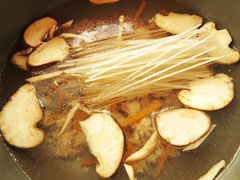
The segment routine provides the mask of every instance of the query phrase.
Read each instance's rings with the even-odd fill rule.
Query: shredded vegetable
[[[59,137],[64,131],[70,122],[75,113],[79,107],[79,104],[75,104],[71,110],[70,110],[68,114],[65,122],[62,128],[58,134]]]
[[[143,110],[139,112],[135,115],[129,118],[125,121],[121,122],[120,125],[122,127],[126,127],[135,123],[142,119],[153,112],[154,111],[160,108],[161,106],[162,105],[158,102],[155,102],[153,103],[147,107],[143,109]]]

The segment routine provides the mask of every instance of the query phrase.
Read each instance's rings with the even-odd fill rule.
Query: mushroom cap
[[[167,17],[159,13],[155,15],[154,20],[155,24],[160,28],[166,30],[166,31],[174,34],[178,34],[183,32],[191,28],[195,27],[198,28],[195,26],[201,25],[203,20],[202,17],[195,15],[184,14],[180,14],[172,12],[170,12]]]
[[[155,120],[157,131],[158,131],[160,136],[166,141],[175,146],[178,146],[183,147],[187,145],[196,141],[208,132],[210,128],[211,124],[211,122],[209,116],[205,113],[201,111],[192,109],[178,108],[180,109],[175,109],[163,112],[164,113],[158,113]]]
[[[207,111],[217,110],[222,108],[228,105],[232,100],[234,96],[234,88],[233,90],[234,85],[232,81],[232,78],[224,74],[217,74],[217,75],[202,79],[194,81],[189,84],[189,90],[181,90],[178,94],[178,98],[180,102],[189,107],[202,110],[209,110]]]
[[[230,34],[227,29],[220,30],[216,30],[216,25],[212,22],[206,22],[201,28],[201,29],[205,29],[205,31],[199,35],[203,37],[211,35],[213,35],[213,37],[218,41],[214,41],[213,47],[216,46],[217,48],[209,53],[209,55],[214,57],[217,56],[224,56],[215,61],[221,64],[231,64],[235,63],[239,61],[240,56],[238,51],[231,48],[229,46],[232,41],[232,38]]]
[[[96,114],[91,115],[87,120],[79,122],[82,129],[86,137],[87,142],[91,153],[96,157],[99,163],[96,167],[96,171],[101,177],[106,178],[110,177],[115,173],[119,166],[123,156],[124,150],[124,136],[122,131],[120,127],[110,115],[98,113],[94,113]]]
[[[11,62],[16,65],[21,69],[26,70],[28,70],[27,66],[28,56],[32,51],[32,48],[27,48],[27,49],[19,51],[20,52],[16,52],[13,56],[12,55]]]
[[[45,17],[43,18],[38,20],[34,22],[25,30],[24,35],[24,40],[26,44],[32,47],[37,47],[43,43],[42,39],[44,39],[44,38],[49,31],[52,27],[57,25],[57,21],[54,19],[50,17]]]
[[[34,67],[40,66],[51,63],[56,62],[63,61],[68,55],[70,47],[64,39],[60,37],[56,37],[46,43],[38,48],[31,54],[30,55],[28,59],[28,65]]]
[[[35,147],[42,143],[46,134],[42,130],[37,128],[36,125],[42,118],[43,114],[36,95],[36,90],[32,84],[25,84],[17,90],[17,91],[10,99],[6,105],[5,105],[0,113],[0,129],[6,141],[10,144],[17,147],[22,148],[30,148]]]

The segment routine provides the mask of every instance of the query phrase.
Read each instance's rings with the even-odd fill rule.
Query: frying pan
[[[21,44],[22,39],[20,37],[28,24],[41,17],[48,15],[54,17],[62,23],[73,18],[79,20],[86,18],[92,19],[97,18],[103,18],[112,14],[110,13],[117,12],[123,14],[134,14],[139,5],[140,0],[120,0],[119,3],[101,6],[93,6],[86,0],[75,0],[71,3],[65,0],[51,0],[53,1],[41,0],[36,1],[26,0],[17,1],[15,0],[1,0],[0,5],[0,18],[1,22],[0,37],[1,41],[0,48],[0,104],[1,108],[9,98],[23,82],[23,80],[30,75],[18,69],[9,62],[10,55],[17,50]],[[210,113],[213,121],[218,125],[209,138],[196,150],[182,154],[179,158],[169,160],[165,166],[163,171],[159,178],[165,180],[186,180],[197,179],[221,159],[225,159],[228,165],[224,173],[221,174],[217,177],[222,180],[236,180],[240,178],[240,174],[238,170],[240,167],[240,157],[238,157],[238,149],[240,141],[240,124],[239,120],[240,114],[240,98],[239,94],[240,72],[240,68],[238,64],[228,66],[219,66],[217,69],[221,72],[227,73],[234,78],[235,90],[235,97],[232,103],[224,109]],[[45,144],[33,149],[26,150],[20,149],[10,146],[3,139],[0,143],[0,176],[2,180],[13,179],[24,180],[30,178],[39,180],[62,179],[99,179],[93,168],[89,173],[85,173],[78,162],[70,160],[54,158]],[[240,50],[240,37],[239,33],[240,27],[240,15],[239,11],[240,7],[238,0],[204,0],[200,1],[184,0],[177,2],[170,0],[150,0],[142,15],[147,20],[161,9],[183,13],[197,13],[209,20],[213,20],[221,28],[225,28],[229,30],[234,40],[234,46]],[[110,179],[127,179],[127,176],[121,166],[117,173]],[[139,179],[151,179],[146,177],[139,177]]]

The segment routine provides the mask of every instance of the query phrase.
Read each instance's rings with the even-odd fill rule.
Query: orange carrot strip
[[[96,4],[101,4],[112,3],[117,2],[120,0],[89,0],[91,3]]]
[[[79,121],[87,119],[90,115],[87,113],[83,111],[78,111],[74,114],[74,118],[75,118]]]
[[[79,121],[75,121],[74,123],[74,127],[78,132],[82,133],[82,131],[81,127],[79,123]]]
[[[112,104],[109,109],[109,111],[115,111],[117,108],[117,104],[115,103],[116,104]]]
[[[158,102],[154,102],[156,103],[153,103],[149,106],[145,108],[144,109],[133,116],[129,118],[125,121],[124,120],[121,124],[120,122],[121,127],[126,127],[133,124],[142,119],[153,112],[155,110],[159,109],[161,106],[162,105]]]
[[[81,163],[82,166],[88,166],[97,164],[97,160],[95,159],[86,159],[88,160],[83,160]]]
[[[173,151],[173,147],[169,144],[167,144],[161,156],[160,162],[159,163],[154,173],[154,177],[157,178],[161,172],[169,156],[172,152]]]
[[[128,142],[127,145],[127,147],[126,158],[130,156],[130,155],[134,153],[135,150],[133,144],[132,144]]]
[[[145,0],[143,1],[142,1],[135,15],[134,19],[135,21],[139,18],[143,11],[147,3],[147,1]]]

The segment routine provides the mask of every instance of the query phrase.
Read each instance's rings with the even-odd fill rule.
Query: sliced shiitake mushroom
[[[176,109],[163,112],[156,115],[156,117],[155,121],[157,130],[162,138],[166,141],[170,143],[171,145],[183,147],[187,145],[196,141],[208,132],[210,128],[211,124],[211,122],[209,116],[205,113],[201,111],[192,109],[178,108],[180,109]]]
[[[204,175],[197,180],[213,180],[218,173],[226,164],[225,160],[222,160],[220,161],[216,164]]]
[[[101,177],[106,178],[110,177],[115,173],[119,166],[122,159],[123,154],[124,150],[124,136],[122,131],[120,127],[110,115],[99,113],[95,113],[90,116],[87,120],[79,122],[83,132],[86,137],[86,140],[89,147],[90,151],[97,159],[99,163],[96,167],[96,171]]]
[[[129,156],[129,157],[124,161],[128,163],[131,162],[137,161],[145,158],[148,157],[155,148],[157,144],[158,140],[158,133],[156,132],[155,131],[152,135],[141,149],[134,153]]]
[[[32,48],[27,48],[27,49],[19,51],[20,52],[16,52],[13,56],[12,55],[11,62],[16,65],[21,69],[26,70],[28,70],[27,65],[28,55],[32,52]]]
[[[62,27],[60,28],[70,28],[72,26],[73,22],[73,20],[69,20],[71,21],[68,21],[60,26]]]
[[[124,164],[124,167],[130,180],[136,180],[134,173],[134,169],[133,166],[126,164]]]
[[[214,41],[213,46],[214,47],[218,47],[209,53],[209,55],[214,57],[219,56],[223,56],[217,60],[215,61],[222,64],[232,64],[238,62],[240,57],[239,52],[235,50],[230,48],[229,46],[232,41],[232,39],[230,34],[227,29],[220,30],[216,30],[216,25],[212,22],[208,22],[201,27],[201,28],[206,30],[199,34],[199,35],[203,37],[210,36],[208,35],[213,35],[216,40],[218,41]]]
[[[32,84],[26,84],[19,88],[17,92],[10,98],[9,102],[5,105],[0,113],[0,128],[3,135],[6,141],[10,144],[17,147],[22,148],[30,148],[35,147],[42,143],[46,134],[42,130],[37,128],[36,125],[42,118],[43,114],[36,95],[36,90]]]
[[[60,76],[65,73],[63,72],[65,71],[55,71],[55,72],[44,74],[36,76],[31,77],[26,79],[25,81],[30,82],[28,83],[32,83],[45,80],[48,79],[54,78],[55,77]]]
[[[70,47],[64,39],[59,37],[57,37],[49,41],[35,50],[29,57],[28,60],[28,65],[31,67],[35,67],[40,66],[51,63],[56,62],[62,61],[68,56]]]
[[[159,13],[155,15],[154,19],[154,23],[160,28],[166,30],[166,31],[174,34],[178,34],[183,32],[189,29],[198,26],[196,25],[201,25],[203,20],[200,16],[194,15],[184,14],[180,14],[172,12],[170,12],[167,17]]]
[[[212,124],[209,131],[202,137],[198,140],[195,142],[187,146],[182,149],[183,152],[193,150],[198,148],[206,139],[211,133],[215,128],[216,126],[216,124]]]
[[[50,17],[47,17],[40,19],[34,22],[25,30],[24,35],[24,40],[26,44],[32,47],[37,47],[43,43],[43,41],[42,41],[46,35],[47,35],[49,31],[53,26],[57,26],[57,21],[54,19]]]
[[[55,31],[57,30],[57,26],[52,26],[49,31],[48,36],[48,40],[49,40],[53,39]]]
[[[232,100],[234,96],[234,94],[232,78],[224,74],[217,74],[217,75],[202,79],[194,81],[189,84],[189,90],[181,90],[178,94],[178,99],[185,105],[194,108],[202,110],[209,110],[209,111],[221,109],[222,108],[229,104]]]

